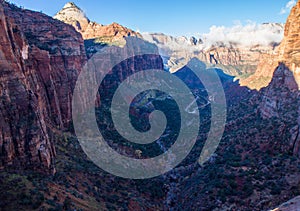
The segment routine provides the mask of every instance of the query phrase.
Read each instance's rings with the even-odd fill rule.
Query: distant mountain
[[[97,38],[101,37],[103,42],[113,42],[127,36],[141,37],[142,36],[138,33],[121,25],[117,23],[113,23],[109,25],[104,25],[93,22],[88,19],[84,13],[78,6],[71,2],[70,2],[65,4],[65,5],[54,17],[54,18],[71,25],[79,32],[81,33],[84,39],[88,39]]]
[[[83,11],[78,6],[69,1],[54,17],[54,18],[71,25],[79,32],[80,32],[85,40],[92,39],[92,42],[87,42],[86,46],[88,54],[97,50],[97,45],[108,44],[118,45],[120,46],[124,44],[123,37],[132,36],[138,37],[155,44],[159,47],[160,53],[164,60],[165,69],[169,69],[170,72],[174,72],[181,68],[191,59],[196,57],[210,66],[210,53],[213,53],[215,58],[218,63],[218,68],[222,69],[228,74],[242,78],[247,77],[255,72],[261,56],[270,52],[280,43],[276,42],[279,38],[268,38],[274,36],[279,37],[283,32],[283,25],[274,23],[266,23],[253,28],[249,33],[246,29],[241,33],[234,30],[229,30],[226,35],[221,36],[217,36],[212,32],[201,38],[190,37],[190,38],[184,36],[178,37],[169,36],[161,33],[145,33],[141,34],[125,27],[117,23],[113,23],[109,25],[104,25],[90,21]],[[250,41],[246,37],[252,34]],[[244,43],[248,41],[251,42],[251,45]],[[264,35],[270,32],[270,35],[266,36]]]
[[[44,14],[20,8],[5,1],[0,0],[0,168],[0,210],[187,210],[268,210],[291,198],[295,198],[279,207],[279,210],[298,210],[299,204],[300,184],[300,101],[299,82],[300,54],[299,30],[300,2],[293,8],[286,24],[284,40],[280,43],[264,42],[249,45],[245,42],[234,42],[227,36],[218,41],[213,35],[201,39],[169,36],[162,34],[144,34],[141,40],[140,34],[116,23],[106,26],[91,22],[82,11],[73,3],[67,3],[54,19]],[[175,71],[174,75],[183,81],[195,96],[197,107],[186,108],[184,112],[192,113],[198,109],[200,114],[200,126],[197,140],[191,152],[182,163],[163,175],[145,180],[134,180],[121,178],[108,173],[95,166],[82,150],[74,132],[72,121],[72,101],[75,84],[90,56],[105,45],[115,45],[124,40],[135,49],[112,46],[108,53],[127,58],[112,68],[100,85],[95,112],[99,129],[112,149],[125,156],[135,158],[149,158],[160,154],[175,142],[171,137],[167,136],[149,145],[134,145],[117,134],[111,116],[111,104],[115,91],[124,80],[138,72],[150,69],[159,69],[164,72],[162,58],[157,55],[159,49],[165,61],[165,68]],[[166,130],[167,134],[180,132],[181,118],[172,100],[165,94],[150,90],[149,95],[139,94],[132,102],[134,108],[129,111],[133,126],[140,129],[148,127],[149,114],[154,108],[164,112],[169,124]],[[199,79],[191,68],[193,65],[203,77],[216,72],[220,78],[226,99],[226,125],[220,144],[211,158],[203,165],[199,165],[198,159],[209,132],[218,122],[212,118],[213,104],[218,105],[220,101],[215,90],[209,90],[204,86],[205,77]],[[253,90],[239,84],[232,75],[252,74],[259,62],[257,71],[252,79],[253,84],[260,84],[261,76],[269,77],[271,82],[259,91]],[[272,29],[276,36],[282,32],[281,25],[275,24],[264,24],[254,29]],[[102,70],[110,59],[100,54],[94,66]],[[151,54],[132,56],[132,52],[143,52],[150,49]],[[78,99],[87,103],[87,92]],[[205,84],[212,87],[217,84],[217,79]],[[236,36],[236,30],[231,30],[229,34]],[[212,54],[215,60],[209,61]],[[84,117],[78,113],[78,118]],[[222,69],[231,74],[224,73]]]
[[[231,29],[218,36],[212,32],[200,38],[191,37],[189,38],[183,36],[181,37],[175,37],[159,33],[143,33],[143,38],[148,41],[155,44],[160,48],[160,52],[163,57],[166,68],[170,70],[170,72],[175,72],[187,63],[191,58],[196,57],[207,64],[211,63],[210,58],[210,54],[213,53],[219,67],[229,74],[240,77],[246,77],[254,73],[257,67],[261,55],[272,51],[280,43],[276,42],[283,32],[283,24],[269,23],[265,23],[265,24],[254,26],[250,29],[241,28],[242,32]]]

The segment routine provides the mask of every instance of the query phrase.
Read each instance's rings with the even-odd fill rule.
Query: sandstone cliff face
[[[299,80],[300,56],[299,58],[300,42],[299,36],[300,28],[299,20],[300,12],[300,3],[299,0],[297,4],[292,10],[290,15],[289,15],[285,29],[285,36],[279,47],[277,55],[270,56],[269,61],[270,66],[266,65],[262,66],[265,68],[269,68],[267,72],[262,68],[258,73],[263,73],[267,76],[272,73],[273,77],[269,85],[261,91],[261,101],[259,107],[259,111],[263,118],[269,118],[276,117],[286,123],[290,123],[290,141],[289,146],[294,155],[300,156],[300,136],[299,138],[300,130],[300,91],[299,93],[300,85]],[[280,60],[278,67],[273,70],[275,64]]]
[[[290,69],[293,73],[300,90],[300,1],[297,2],[297,3],[292,9],[287,21],[285,29],[284,38],[280,46],[279,53],[279,60],[285,62],[286,64]]]
[[[251,88],[260,89],[267,86],[271,81],[274,72],[279,62],[284,62],[292,72],[298,85],[300,84],[300,34],[299,36],[300,28],[300,2],[298,1],[291,11],[286,23],[284,33],[284,37],[279,47],[272,52],[267,54],[264,54],[261,58],[255,74],[241,82],[241,85],[246,85]]]
[[[113,23],[109,25],[104,25],[92,22],[87,18],[82,10],[73,3],[68,3],[64,6],[62,10],[57,13],[54,18],[71,25],[79,32],[81,33],[84,39],[90,39],[99,37],[103,37],[105,42],[113,42],[127,36],[141,37],[140,34],[117,23]]]
[[[53,134],[60,131],[69,131],[72,126],[72,95],[78,75],[87,62],[86,53],[82,36],[71,26],[40,13],[18,8],[1,0],[0,9],[1,38],[0,55],[0,95],[1,99],[0,104],[0,168],[11,166],[18,168],[27,168],[51,173],[55,171],[54,163],[55,153]],[[114,84],[104,84],[105,90],[118,84],[127,76],[135,72],[146,69],[162,69],[162,61],[155,46],[140,39],[136,38],[140,45],[131,47],[137,48],[141,47],[152,48],[155,55],[141,56],[128,59],[116,67],[111,76],[115,79]],[[105,58],[99,58],[106,62]]]
[[[258,90],[264,87],[267,87],[270,82],[271,82],[273,74],[275,70],[278,65],[279,60],[274,58],[279,55],[278,54],[278,47],[271,53],[262,53],[258,59],[258,64],[255,71],[254,70],[254,74],[247,78],[240,80],[240,85],[250,87],[248,88],[254,89],[258,89]]]
[[[85,62],[86,58],[82,38],[72,27],[60,22],[40,13],[20,9],[1,0],[0,5],[0,22],[1,26],[0,30],[1,36],[0,54],[1,86],[0,93],[1,99],[0,114],[1,118],[0,139],[0,168],[10,165],[19,168],[27,168],[40,170],[44,172],[54,172],[54,161],[55,153],[54,140],[51,140],[49,131],[56,129],[65,129],[69,128],[71,119],[71,100],[72,90],[75,84],[77,76]]]
[[[260,104],[260,111],[263,117],[266,118],[277,117],[281,117],[288,118],[286,111],[290,112],[292,110],[297,112],[297,104],[298,86],[292,73],[286,65],[281,62],[274,72],[273,78],[271,82],[268,87],[264,88],[262,91],[262,100]]]

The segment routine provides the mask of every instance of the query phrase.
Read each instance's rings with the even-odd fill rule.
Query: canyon
[[[138,33],[117,23],[103,25],[90,21],[81,9],[73,3],[68,3],[52,18],[44,14],[24,9],[1,0],[0,5],[0,98],[0,186],[3,191],[0,195],[0,204],[5,210],[32,209],[133,210],[264,210],[272,209],[284,202],[296,197],[276,210],[293,209],[299,201],[300,189],[300,91],[300,36],[300,0],[292,10],[285,25],[277,24],[265,24],[259,27],[272,28],[277,35],[284,32],[282,43],[268,43],[264,45],[245,46],[235,43],[220,43],[208,46],[205,39],[174,37],[158,33]],[[186,84],[195,96],[200,96],[196,101],[201,117],[200,131],[195,146],[188,157],[171,171],[155,178],[144,180],[129,180],[111,175],[100,169],[89,160],[82,150],[74,132],[72,117],[72,97],[78,76],[88,62],[97,56],[97,52],[106,48],[112,50],[111,54],[117,54],[127,58],[112,69],[101,85],[97,95],[96,110],[98,125],[107,139],[110,146],[121,154],[138,158],[147,158],[165,151],[171,143],[171,137],[176,135],[180,122],[176,116],[176,107],[167,95],[150,91],[151,98],[144,107],[129,111],[137,127],[147,128],[147,113],[158,108],[164,111],[171,122],[167,131],[170,140],[161,139],[150,146],[138,146],[138,150],[117,135],[110,114],[110,102],[116,89],[128,76],[146,69],[156,69],[172,73]],[[202,83],[188,67],[188,62],[194,62],[200,67],[199,71],[215,71],[221,80],[227,104],[227,120],[224,133],[218,148],[211,158],[201,167],[198,163],[198,158],[211,125],[211,99]],[[152,54],[127,57],[134,51],[143,52],[143,49],[151,49]],[[209,56],[212,51],[219,64],[212,64]],[[123,48],[130,43],[129,38],[135,41],[134,49]],[[98,58],[97,62],[106,63],[108,58]],[[85,95],[80,100],[85,101]],[[139,96],[137,101],[144,98]]]

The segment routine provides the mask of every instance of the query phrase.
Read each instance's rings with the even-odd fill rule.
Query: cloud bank
[[[185,51],[190,52],[202,50],[206,50],[214,46],[217,47],[223,46],[230,47],[232,46],[237,47],[272,46],[270,45],[278,44],[282,41],[284,34],[284,24],[273,23],[257,24],[254,22],[248,21],[244,26],[241,22],[237,21],[234,25],[230,27],[220,26],[212,26],[208,33],[203,34],[199,34],[196,36],[196,40],[200,40],[203,42],[199,42],[195,45],[192,44],[189,38],[183,36],[181,37],[174,37],[159,33],[142,33],[144,39],[150,42],[155,44],[159,47],[162,52],[175,51]]]
[[[211,26],[209,33],[204,34],[200,35],[203,40],[205,47],[224,45],[228,46],[233,45],[252,46],[259,45],[263,46],[267,46],[274,43],[280,43],[283,37],[284,31],[284,25],[282,24],[271,23],[263,24],[257,24],[254,22],[249,21],[245,26],[238,21],[234,26],[230,27],[220,26]]]

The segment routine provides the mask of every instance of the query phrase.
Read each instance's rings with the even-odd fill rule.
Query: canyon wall
[[[81,35],[77,32],[72,27],[43,14],[27,10],[21,9],[4,1],[0,1],[0,22],[1,26],[0,31],[1,35],[0,56],[1,86],[0,94],[1,98],[0,114],[1,118],[0,139],[0,168],[7,166],[11,166],[15,168],[28,168],[53,173],[55,170],[54,166],[55,148],[50,132],[56,129],[63,130],[69,129],[71,120],[71,103],[72,89],[74,88],[77,76],[86,61],[86,57],[83,42]]]
[[[259,69],[251,80],[258,80],[254,77],[259,77],[259,75],[263,73],[268,77],[272,74],[271,81],[267,87],[261,90],[261,96],[259,106],[259,111],[263,118],[279,117],[284,122],[291,122],[293,127],[289,130],[290,136],[290,147],[294,155],[300,156],[300,80],[299,82],[300,74],[300,41],[299,37],[300,29],[300,0],[293,8],[287,20],[285,28],[285,35],[283,40],[278,49],[278,54],[269,57],[269,62],[265,61],[264,65],[259,66]]]
[[[274,72],[279,62],[284,62],[287,66],[292,72],[299,87],[300,81],[300,39],[299,35],[300,29],[300,2],[298,1],[296,5],[292,9],[288,18],[285,25],[284,33],[284,37],[280,45],[273,51],[269,53],[263,55],[260,60],[256,71],[253,75],[246,79],[241,81],[241,85],[245,85],[251,88],[256,89],[260,89],[267,86],[271,81]]]
[[[0,72],[1,76],[0,83],[0,105],[0,168],[10,167],[22,169],[32,169],[47,173],[55,173],[55,134],[64,131],[70,131],[72,127],[72,95],[79,74],[83,69],[87,61],[86,51],[82,35],[72,26],[43,14],[20,8],[1,0],[0,9],[0,32],[1,36],[0,43]],[[113,74],[118,84],[127,76],[144,69],[162,69],[162,61],[155,46],[135,37],[137,46],[130,46],[135,48],[151,48],[154,55],[142,56],[127,58],[124,51],[124,57],[128,59],[114,68]],[[112,28],[117,31],[108,33],[118,39],[122,39],[126,42],[123,36],[123,27]],[[104,84],[107,91],[112,85]],[[128,47],[128,56],[133,50]],[[107,58],[98,58],[105,63]]]

